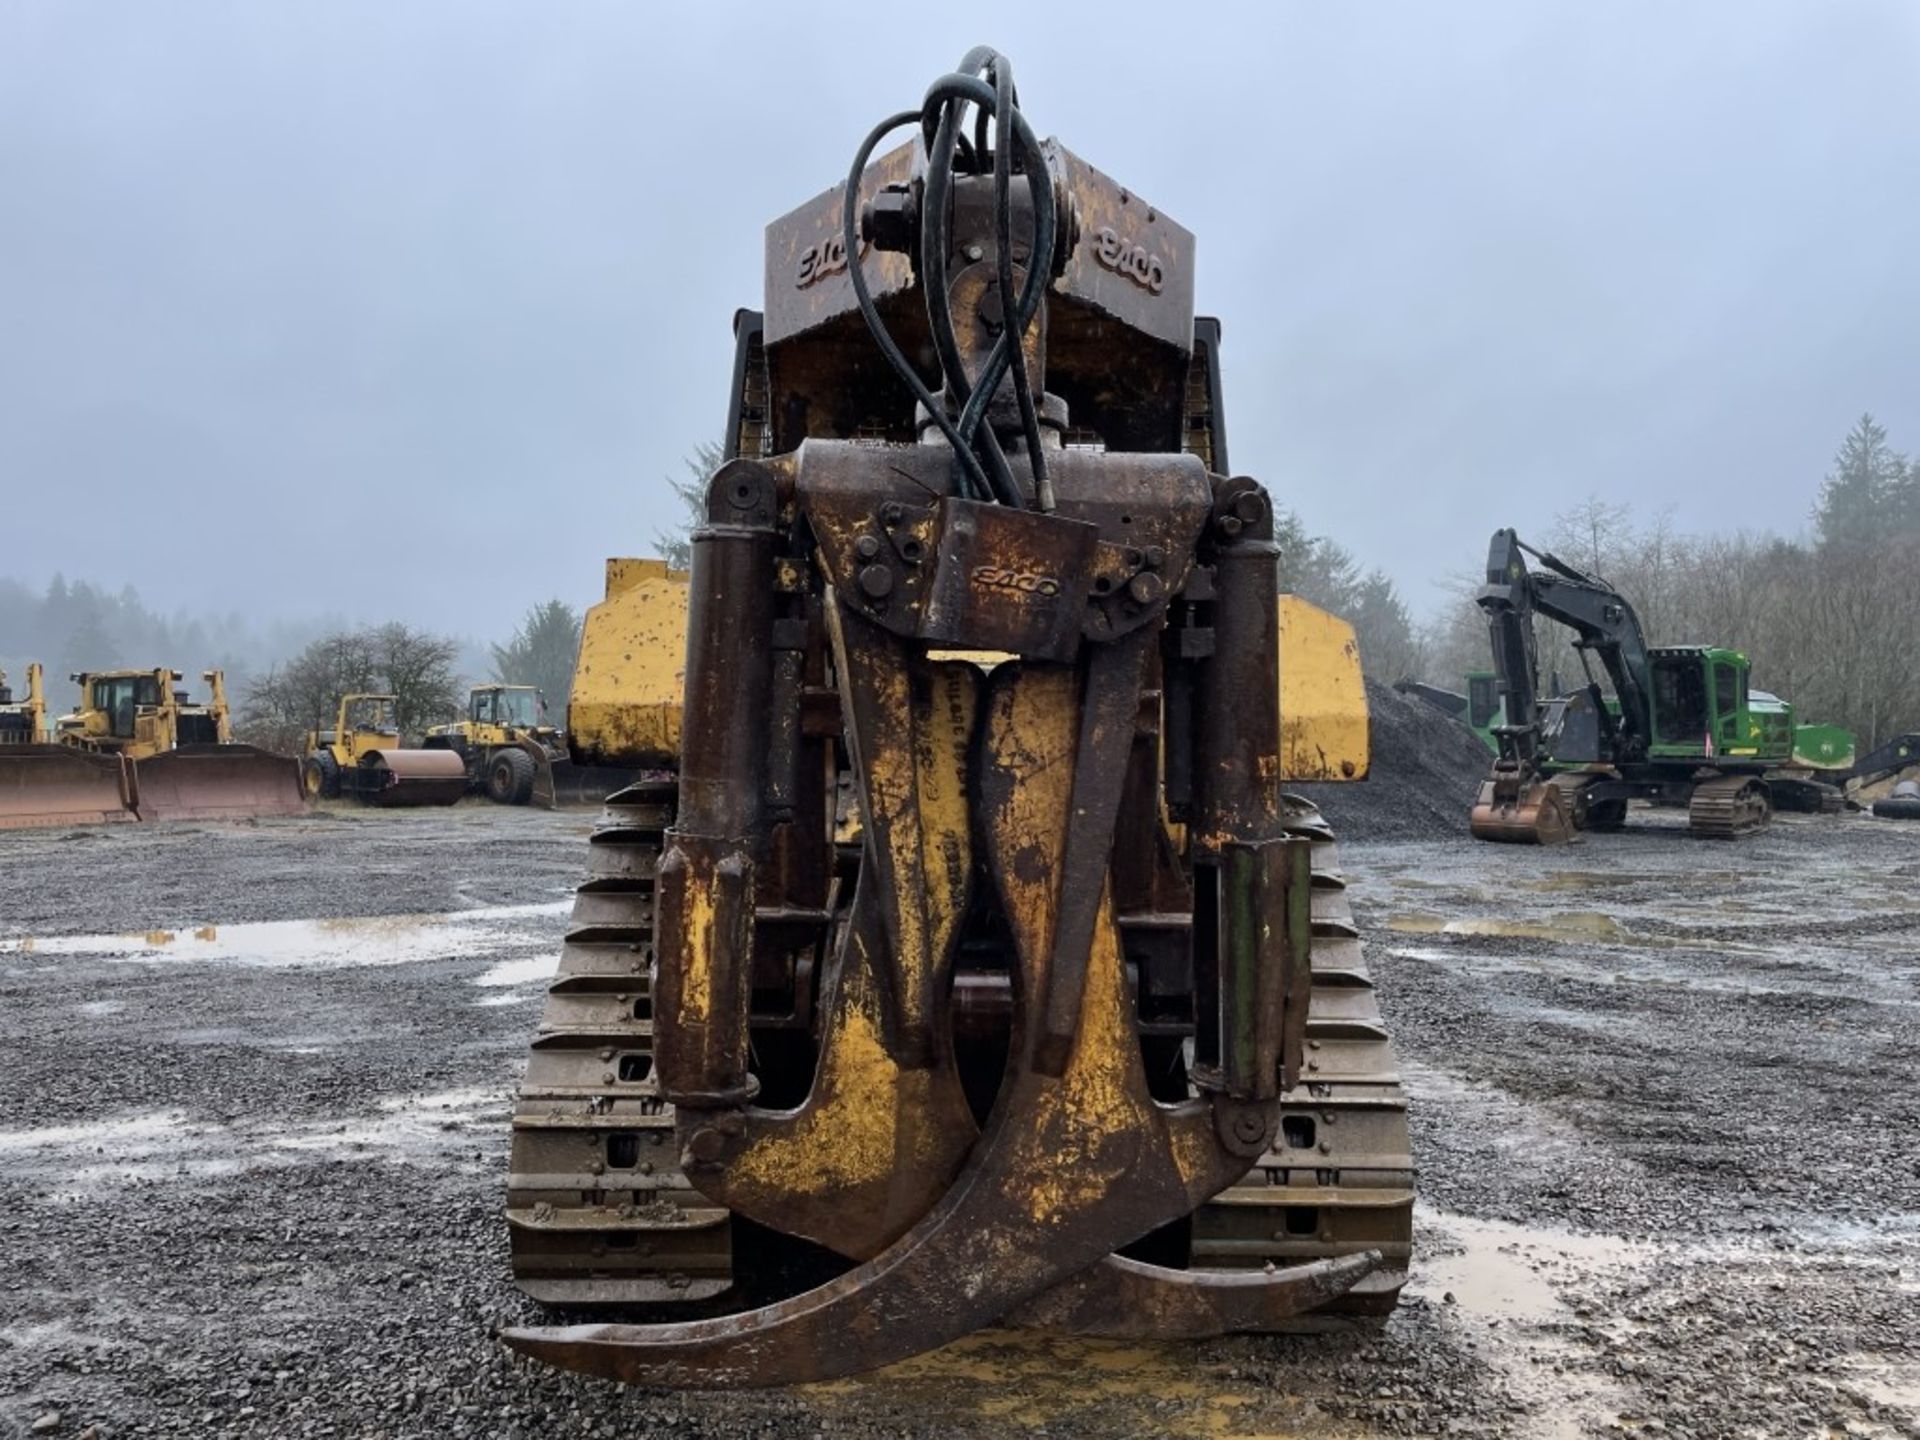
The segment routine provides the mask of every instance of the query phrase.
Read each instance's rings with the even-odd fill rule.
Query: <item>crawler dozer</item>
[[[1365,718],[1350,631],[1314,611],[1284,629],[1268,491],[1227,468],[1215,323],[1191,315],[1193,237],[1162,212],[1027,127],[1005,58],[978,50],[861,146],[847,182],[769,228],[766,312],[739,315],[726,462],[712,475],[686,581],[634,561],[609,566],[609,600],[587,621],[660,636],[663,654],[630,653],[618,679],[585,674],[568,721],[576,746],[661,770],[608,802],[515,1114],[507,1215],[519,1284],[582,1323],[506,1331],[507,1344],[563,1367],[647,1386],[764,1386],[835,1377],[891,1362],[994,1323],[1133,1337],[1181,1337],[1368,1321],[1392,1309],[1409,1263],[1412,1192],[1403,1100],[1326,822],[1281,787],[1296,754],[1315,780],[1365,774]],[[888,129],[910,125],[916,140],[867,164]],[[1281,647],[1314,646],[1289,684]]]
[[[0,749],[0,828],[142,820],[230,820],[296,815],[304,812],[296,761],[233,740],[222,671],[203,672],[210,699],[197,704],[174,686],[183,678],[178,671],[159,670],[90,672],[72,676],[80,691],[80,707],[56,720],[49,742],[24,739]],[[37,666],[30,667],[28,699],[14,708],[13,735],[44,735],[44,693]],[[0,731],[8,728],[0,703]]]
[[[355,692],[339,698],[334,729],[308,732],[301,764],[301,782],[308,797],[315,800],[349,797],[371,806],[410,807],[456,804],[467,791],[468,777],[464,761],[450,749],[404,749],[395,713],[396,696]]]
[[[576,764],[569,755],[565,734],[546,719],[545,697],[532,686],[491,684],[470,688],[466,714],[457,722],[429,728],[423,742],[425,748],[450,750],[461,757],[472,793],[483,793],[497,803],[540,806],[597,805],[636,778],[632,769]]]

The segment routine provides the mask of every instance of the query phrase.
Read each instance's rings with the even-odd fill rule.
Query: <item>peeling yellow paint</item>
[[[658,560],[615,558],[607,562],[607,598],[588,610],[583,625],[567,720],[570,743],[602,764],[668,764],[679,755],[688,621],[688,576]]]
[[[1282,595],[1279,600],[1279,687],[1281,726],[1281,780],[1334,781],[1365,779],[1369,766],[1369,718],[1357,641],[1351,624],[1294,595]]]

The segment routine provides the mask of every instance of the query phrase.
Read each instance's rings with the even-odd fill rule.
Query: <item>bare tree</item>
[[[287,663],[269,670],[249,685],[236,725],[243,738],[288,754],[299,748],[307,731],[332,725],[341,695],[360,692],[393,693],[396,698],[397,719],[404,736],[417,737],[425,727],[459,707],[460,699],[453,664],[459,646],[452,640],[393,622],[376,628],[336,632],[314,641]]]

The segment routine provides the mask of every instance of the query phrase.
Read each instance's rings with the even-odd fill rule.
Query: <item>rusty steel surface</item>
[[[1255,480],[1212,473],[1188,441],[1225,464],[1212,326],[1201,384],[1193,385],[1192,236],[1025,125],[1006,60],[981,49],[929,90],[919,138],[867,165],[894,116],[856,154],[848,182],[770,228],[764,324],[736,354],[731,429],[781,453],[732,457],[710,478],[684,599],[674,802],[610,802],[517,1110],[509,1208],[516,1272],[538,1298],[625,1311],[606,1324],[515,1328],[506,1344],[569,1369],[648,1386],[768,1386],[834,1378],[906,1358],[998,1321],[1118,1336],[1202,1336],[1384,1314],[1406,1279],[1412,1199],[1403,1098],[1324,823],[1282,791],[1281,613],[1270,496]],[[632,628],[601,627],[623,667]],[[616,685],[608,691],[607,731],[626,722]],[[963,106],[993,113],[979,124],[960,145]]]
[[[609,797],[639,780],[642,771],[629,767],[577,764],[564,754],[553,754],[536,745],[541,752],[536,767],[532,803],[543,808],[600,807]]]
[[[237,820],[302,815],[306,809],[297,761],[244,743],[219,745],[186,745],[134,763],[138,813],[142,820]]]
[[[677,1325],[509,1334],[509,1344],[577,1368],[646,1384],[776,1384],[848,1373],[921,1351],[988,1322],[1198,1206],[1233,1182],[1276,1140],[1281,1082],[1300,1068],[1305,1020],[1308,865],[1280,822],[1274,585],[1265,496],[1245,481],[1222,487],[1209,505],[1188,457],[1160,457],[1165,484],[1138,483],[1111,528],[1168,542],[1157,567],[1184,576],[1209,516],[1211,553],[1245,630],[1225,629],[1231,663],[1208,666],[1198,743],[1207,844],[1222,879],[1196,893],[1217,957],[1202,965],[1198,999],[1214,1011],[1200,1029],[1191,1096],[1168,1103],[1152,1095],[1137,1039],[1107,872],[1163,589],[1137,595],[1116,620],[1090,574],[1062,595],[1034,595],[1039,618],[1022,643],[1057,656],[1055,601],[1072,600],[1079,620],[1074,659],[996,665],[982,695],[871,616],[872,587],[841,595],[834,641],[849,748],[864,803],[866,854],[843,944],[827,974],[819,1066],[800,1109],[756,1114],[749,1040],[754,959],[755,831],[763,827],[764,755],[740,696],[767,693],[771,618],[741,604],[774,591],[769,481],[736,465],[715,477],[709,513],[749,523],[710,526],[696,537],[680,813],[659,866],[653,1057],[676,1116],[687,1178],[717,1199],[775,1226],[873,1257],[827,1286],[735,1317]],[[973,874],[966,844],[975,832],[1006,940],[1013,1006],[1010,1060],[987,1125],[974,1137],[940,1017]],[[1249,1313],[1288,1314],[1377,1265],[1378,1256],[1327,1272],[1279,1271],[1257,1283],[1204,1271],[1165,1272],[1171,1311],[1198,1304],[1217,1279]],[[817,534],[845,521],[850,493],[883,518],[900,482],[879,464],[861,466],[834,452]],[[1098,465],[1060,474],[1062,510],[1097,512]],[[1000,642],[1011,634],[990,603],[958,611]],[[941,638],[992,650],[962,617]],[[970,574],[1022,556],[969,549]],[[812,503],[810,449],[797,476],[801,513]],[[969,1274],[964,1293],[940,1293],[939,1275]],[[837,1055],[850,1054],[858,1088],[838,1082]]]
[[[1548,779],[1521,780],[1503,776],[1485,781],[1470,814],[1471,833],[1478,839],[1506,843],[1553,845],[1570,842],[1576,830],[1565,788]]]
[[[9,829],[136,821],[134,779],[130,763],[117,754],[89,752],[61,744],[19,744],[0,749],[0,829]]]

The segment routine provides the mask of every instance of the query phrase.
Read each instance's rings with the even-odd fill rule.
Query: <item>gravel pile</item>
[[[1320,807],[1343,841],[1425,840],[1467,835],[1471,805],[1491,766],[1491,753],[1467,726],[1424,702],[1369,680],[1365,685],[1370,714],[1371,765],[1368,779],[1360,783],[1289,786]]]

